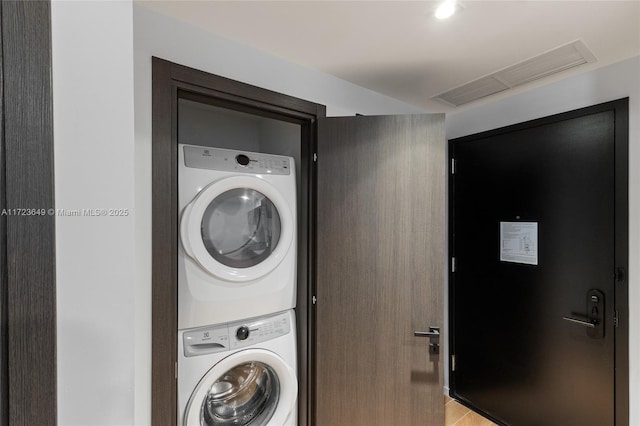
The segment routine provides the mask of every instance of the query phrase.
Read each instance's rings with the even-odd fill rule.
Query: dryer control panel
[[[185,166],[187,167],[211,170],[258,174],[283,175],[287,175],[291,174],[293,158],[285,156],[231,150],[198,146],[182,145],[182,149],[184,149],[184,156]]]
[[[195,356],[227,351],[231,349],[238,349],[264,342],[288,334],[291,330],[290,318],[288,311],[278,314],[241,321],[193,329],[184,333],[183,338],[184,353],[185,357]]]

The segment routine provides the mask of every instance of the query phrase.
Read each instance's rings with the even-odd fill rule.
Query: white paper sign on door
[[[538,222],[500,222],[500,260],[506,262],[520,263],[534,265],[538,265]]]

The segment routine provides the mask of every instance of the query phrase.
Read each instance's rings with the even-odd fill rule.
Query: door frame
[[[298,283],[296,315],[298,340],[299,404],[298,418],[301,426],[314,424],[315,415],[312,402],[315,396],[315,311],[312,298],[315,293],[315,239],[316,172],[315,156],[317,144],[317,119],[326,116],[326,106],[236,81],[153,57],[152,62],[152,405],[152,424],[158,426],[175,426],[177,419],[177,259],[178,237],[177,167],[178,161],[177,116],[178,99],[183,98],[300,124],[302,133],[301,158],[301,179],[302,193],[307,195],[307,201],[301,203],[299,228],[310,232],[299,232],[299,246]]]
[[[455,274],[452,260],[455,256],[454,237],[454,197],[452,196],[454,188],[454,167],[455,149],[457,144],[554,123],[606,111],[613,111],[615,115],[614,134],[615,203],[614,208],[614,262],[616,271],[612,271],[612,277],[616,283],[614,289],[614,302],[617,315],[617,325],[614,338],[615,365],[613,374],[615,382],[614,388],[615,422],[616,426],[629,426],[629,324],[628,271],[629,254],[628,243],[628,174],[629,162],[628,157],[629,129],[628,106],[629,98],[624,98],[500,128],[449,140],[449,237],[449,345],[450,351],[449,374],[450,396],[455,397],[455,372],[450,354],[455,354],[455,331],[454,298],[450,296],[455,293]],[[470,408],[476,408],[462,402]]]
[[[9,210],[0,219],[0,425],[17,424],[55,425],[57,421],[56,292],[54,191],[52,82],[51,77],[51,17],[49,0],[28,2],[0,2],[0,208]],[[38,409],[33,409],[32,399],[38,400]]]

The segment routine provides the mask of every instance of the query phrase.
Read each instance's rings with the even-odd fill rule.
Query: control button
[[[247,339],[249,335],[249,331],[248,327],[244,326],[241,327],[236,330],[236,337],[240,340],[242,341]]]
[[[251,159],[247,156],[243,154],[239,154],[241,155],[237,155],[236,158],[237,163],[243,166],[245,166],[249,164],[250,160]]]

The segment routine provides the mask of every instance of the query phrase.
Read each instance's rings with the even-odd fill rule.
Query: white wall
[[[57,217],[58,395],[59,425],[150,425],[151,252],[151,55],[326,105],[329,115],[354,114],[416,113],[421,110],[313,70],[290,63],[183,24],[125,1],[53,1],[52,12],[56,203],[58,208],[129,208],[128,217]],[[454,137],[631,95],[631,129],[630,164],[638,164],[640,157],[638,124],[640,91],[638,79],[640,64],[638,58],[508,99],[447,116],[448,137]],[[640,169],[631,168],[630,203],[631,272],[631,387],[632,425],[640,425],[640,313],[632,310],[640,306],[640,264]]]
[[[629,97],[629,240],[629,255],[630,355],[630,426],[640,426],[640,166],[640,86],[640,56],[631,59],[567,79],[498,101],[486,104],[457,113],[449,113],[446,118],[447,136],[450,139],[575,109],[622,98]]]
[[[52,27],[55,188],[56,208],[61,209],[128,209],[129,215],[123,217],[57,216],[56,220],[58,411],[58,425],[132,425],[134,421],[134,218],[134,189],[133,32],[132,5],[130,1],[110,2],[73,2],[53,1],[52,6]]]

